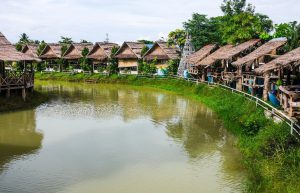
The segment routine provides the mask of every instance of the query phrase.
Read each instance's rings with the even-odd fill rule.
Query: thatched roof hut
[[[62,45],[57,43],[48,43],[44,49],[41,53],[40,58],[43,59],[57,59],[61,58],[62,55],[61,50],[62,52],[61,48],[62,50]]]
[[[91,43],[72,43],[63,55],[64,60],[65,59],[72,60],[77,60],[81,58],[82,56],[82,52],[86,47],[90,52],[93,48],[93,44]]]
[[[209,66],[213,64],[221,58],[224,54],[226,52],[234,46],[232,45],[227,45],[225,46],[224,46],[220,48],[202,60],[196,63],[198,64],[195,65],[208,66]]]
[[[287,41],[283,39],[275,39],[266,43],[255,50],[249,54],[242,58],[241,58],[234,62],[232,64],[236,66],[249,65],[251,65],[254,61],[259,59],[260,58],[265,56],[266,55],[270,54],[274,51],[275,51],[284,45]]]
[[[261,45],[261,40],[259,39],[253,39],[246,42],[240,44],[226,51],[219,54],[217,59],[220,60],[227,60],[231,61],[236,57],[239,55],[244,53],[244,52],[248,53],[254,49],[258,46]]]
[[[25,54],[17,51],[15,47],[6,39],[4,35],[0,32],[0,60],[5,61],[34,61],[38,60],[38,59]]]
[[[27,44],[23,47],[22,52],[23,53],[35,58],[38,58],[38,54],[37,52],[39,45],[37,44]]]
[[[191,55],[187,57],[187,61],[190,65],[191,64],[198,66],[200,61],[212,53],[217,47],[217,45],[215,44],[209,44],[211,45],[207,45],[202,48],[193,54],[191,54]]]
[[[264,73],[283,68],[299,66],[300,64],[300,47],[296,49],[283,55],[277,58],[266,64],[265,64],[258,68],[253,71],[258,74],[264,74]]]
[[[88,58],[99,61],[104,61],[111,57],[112,50],[114,47],[119,48],[119,45],[114,43],[102,42],[96,42],[92,49],[90,51],[88,55]]]
[[[141,54],[142,48],[146,46],[146,44],[139,42],[124,42],[122,46],[119,49],[115,55],[116,58],[121,59],[140,59],[142,58]]]
[[[144,59],[148,61],[156,59],[161,60],[176,60],[180,59],[180,51],[178,47],[173,46],[169,46],[168,47],[167,42],[161,41],[157,41],[145,54],[143,57]]]

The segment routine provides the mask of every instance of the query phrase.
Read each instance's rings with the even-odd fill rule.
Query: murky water
[[[223,127],[212,111],[197,102],[187,98],[158,90],[135,88],[124,86],[114,86],[56,83],[39,83],[37,89],[47,91],[53,98],[50,102],[33,110],[13,112],[0,115],[0,193],[7,193],[173,193],[226,192],[240,192],[242,188],[242,183],[245,178],[245,173],[240,164],[240,156],[233,146],[235,140]]]

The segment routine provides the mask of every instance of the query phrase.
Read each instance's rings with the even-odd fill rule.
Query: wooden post
[[[237,90],[242,91],[242,66],[239,66],[238,69],[238,77],[237,86]]]
[[[270,73],[268,72],[264,74],[264,85],[263,96],[263,100],[267,101],[268,99],[268,94],[270,90]]]
[[[9,98],[10,96],[10,89],[7,89],[6,92],[6,98]]]
[[[206,71],[204,67],[202,70],[202,81],[204,82],[206,79]]]
[[[26,89],[24,88],[22,88],[22,98],[25,102],[26,100]]]

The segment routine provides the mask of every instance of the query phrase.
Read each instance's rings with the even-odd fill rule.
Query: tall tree
[[[108,63],[107,70],[109,74],[117,74],[118,72],[118,60],[114,57],[117,51],[118,51],[118,47],[115,47],[115,45],[112,49],[110,57],[108,61]]]
[[[276,25],[275,26],[275,30],[274,37],[279,38],[279,37],[283,37],[287,38],[288,42],[285,47],[284,46],[285,51],[290,51],[300,46],[300,24],[299,24],[295,21],[293,22],[287,23],[283,23]]]
[[[192,37],[192,42],[196,50],[208,44],[215,43],[221,43],[220,35],[218,30],[219,28],[220,20],[221,22],[220,17],[212,18],[207,18],[207,16],[201,14],[195,13],[192,15],[192,19],[189,20],[183,24],[185,29],[189,32]]]
[[[173,31],[172,31],[168,34],[168,38],[167,43],[169,46],[175,46],[175,45],[179,46],[179,47],[182,51],[185,43],[186,36],[186,32],[182,29],[177,29]]]
[[[222,39],[224,43],[228,43],[233,44],[241,43],[248,40],[253,38],[266,37],[265,35],[269,33],[273,28],[273,24],[269,17],[265,15],[261,14],[255,12],[254,6],[250,4],[246,5],[246,0],[224,0],[224,2],[221,6],[221,10],[223,11],[224,15],[221,20],[220,25],[219,31],[222,35]]]
[[[61,36],[61,40],[58,42],[61,44],[69,44],[73,43],[73,42],[72,38],[66,37]]]

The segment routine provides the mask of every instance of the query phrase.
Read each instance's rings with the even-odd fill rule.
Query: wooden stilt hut
[[[254,91],[262,87],[263,87],[263,77],[256,76],[253,71],[256,68],[272,60],[276,57],[277,57],[278,51],[283,45],[287,42],[286,39],[274,39],[264,44],[249,54],[244,57],[243,57],[232,63],[237,69],[238,76],[237,87],[238,90],[243,90],[243,86],[251,90],[254,95]]]
[[[62,49],[62,45],[57,43],[48,43],[44,49],[41,53],[39,57],[42,61],[46,62],[47,66],[47,70],[52,71],[54,71],[54,67],[55,68],[61,69],[60,64],[58,64],[58,60],[63,56]]]
[[[262,45],[261,40],[259,39],[253,39],[246,42],[240,44],[220,54],[217,58],[220,61],[219,64],[223,70],[221,74],[222,82],[228,84],[232,84],[233,87],[236,87],[237,75],[237,71],[236,67],[232,65],[232,63],[240,58],[245,56],[250,53],[258,47]]]
[[[175,61],[178,63],[179,63],[180,57],[180,51],[178,47],[174,46],[169,46],[168,47],[167,42],[161,41],[156,41],[153,46],[147,51],[143,57],[144,61],[150,62],[154,60],[157,60],[157,62],[156,66],[158,70],[161,69],[165,69],[169,66],[168,62],[171,60]]]
[[[65,53],[64,53],[62,58],[68,63],[68,65],[73,67],[76,71],[80,72],[82,71],[79,60],[83,57],[82,53],[84,49],[87,49],[87,55],[92,50],[93,46],[93,44],[91,43],[72,43],[68,48]]]
[[[90,51],[88,55],[88,58],[92,60],[93,70],[93,72],[99,72],[98,68],[105,67],[108,65],[108,62],[111,57],[113,47],[118,48],[119,48],[119,45],[115,43],[103,42],[97,42]]]
[[[189,74],[193,75],[191,76],[201,77],[202,80],[205,81],[206,74],[205,73],[205,68],[201,68],[201,66],[199,62],[212,53],[217,49],[217,45],[215,44],[210,44],[212,45],[207,45],[202,48],[193,54],[187,57],[188,69]]]
[[[138,74],[138,60],[142,59],[141,52],[144,46],[145,48],[146,44],[139,42],[124,42],[122,46],[120,48],[115,55],[115,59],[116,57],[118,60],[118,67],[121,75],[122,74]]]
[[[232,45],[228,45],[221,47],[214,52],[203,59],[197,62],[196,65],[200,66],[197,68],[202,68],[203,70],[202,74],[205,75],[206,73],[207,79],[210,83],[211,82],[218,80],[220,78],[221,72],[224,70],[218,65],[212,65],[215,64],[217,61],[218,63],[218,58],[225,52],[232,48],[234,46]]]
[[[280,102],[286,112],[292,117],[300,117],[300,48],[298,48],[290,52],[289,52],[254,70],[256,74],[264,76],[264,89],[263,96],[264,100],[270,99],[272,103],[276,96],[280,98]]]
[[[5,91],[8,98],[11,90],[21,90],[24,101],[26,97],[26,90],[28,89],[32,90],[34,86],[34,73],[32,63],[32,61],[38,61],[38,59],[17,51],[13,45],[6,39],[4,35],[0,31],[0,92]],[[14,63],[14,67],[7,67],[7,64],[11,64]]]

